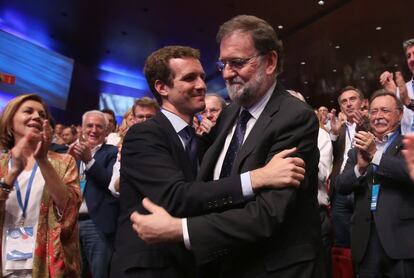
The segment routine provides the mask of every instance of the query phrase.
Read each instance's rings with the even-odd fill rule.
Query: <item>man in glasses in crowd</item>
[[[200,181],[216,180],[239,175],[266,164],[272,157],[286,149],[297,147],[294,155],[304,160],[306,172],[304,178],[299,187],[290,187],[274,190],[265,190],[257,193],[253,201],[240,205],[236,208],[223,211],[222,203],[232,202],[229,198],[207,203],[215,213],[181,219],[170,216],[163,208],[154,204],[147,199],[143,201],[144,207],[151,213],[147,215],[136,212],[131,215],[133,226],[141,238],[150,243],[171,242],[183,242],[187,248],[192,251],[197,262],[202,268],[207,277],[324,277],[324,273],[320,273],[318,262],[321,243],[320,223],[317,199],[317,174],[319,153],[317,148],[318,122],[315,114],[308,106],[285,91],[276,78],[281,68],[282,46],[273,28],[265,21],[253,16],[242,15],[229,20],[221,26],[217,36],[220,47],[220,58],[217,65],[225,80],[229,95],[233,102],[222,113],[210,134],[215,140],[205,154],[197,176]],[[251,183],[256,179],[252,175]]]
[[[203,120],[205,118],[209,120],[213,123],[215,124],[216,122],[218,117],[224,108],[225,108],[226,104],[224,100],[220,95],[213,93],[209,93],[205,95],[205,99],[206,107],[205,108],[200,114]]]
[[[153,117],[158,113],[160,109],[158,103],[154,100],[148,97],[143,97],[141,98],[136,100],[132,108],[132,112],[135,119],[135,123],[141,123]]]

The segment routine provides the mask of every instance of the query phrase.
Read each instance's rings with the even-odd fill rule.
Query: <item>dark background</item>
[[[62,54],[76,60],[66,110],[52,109],[57,122],[70,123],[79,123],[83,111],[98,108],[99,94],[104,91],[105,84],[98,78],[102,64],[109,64],[142,77],[142,70],[146,57],[157,48],[173,44],[188,45],[201,50],[203,65],[206,71],[209,91],[218,91],[225,95],[224,85],[214,63],[218,57],[218,47],[214,39],[220,24],[238,14],[252,14],[267,20],[277,31],[284,43],[285,53],[285,66],[280,78],[287,88],[301,92],[313,108],[322,105],[335,108],[337,92],[346,85],[358,86],[367,97],[379,87],[378,78],[381,71],[402,69],[406,78],[410,78],[405,62],[401,41],[414,37],[413,21],[414,1],[410,0],[387,1],[373,0],[326,0],[324,6],[313,0],[292,0],[288,1],[264,0],[249,1],[231,0],[190,1],[186,0],[168,1],[153,0],[147,1],[120,0],[116,1],[94,0],[0,0],[0,29],[12,28]],[[135,96],[151,95],[148,90],[137,90]]]

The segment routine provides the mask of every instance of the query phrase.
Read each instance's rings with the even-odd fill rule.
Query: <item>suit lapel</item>
[[[231,104],[223,111],[217,126],[218,132],[217,136],[214,140],[213,144],[209,147],[203,158],[198,175],[198,180],[211,180],[213,177],[214,168],[217,162],[217,160],[224,146],[225,141],[228,134],[233,126],[235,121],[239,114],[240,110],[240,106],[234,104]]]
[[[403,144],[402,139],[403,141],[403,137],[400,133],[389,146],[386,151],[385,154],[389,155],[394,156],[403,148]]]
[[[166,139],[171,141],[173,145],[173,155],[176,154],[176,158],[182,169],[183,169],[186,176],[194,178],[191,167],[190,162],[185,152],[185,150],[181,141],[173,126],[166,116],[161,112],[153,118],[156,123],[162,127],[162,130],[166,132]],[[174,150],[179,150],[175,153]]]

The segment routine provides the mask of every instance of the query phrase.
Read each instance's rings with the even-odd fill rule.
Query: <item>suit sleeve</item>
[[[376,173],[379,176],[384,179],[388,179],[394,182],[392,183],[401,186],[407,186],[412,187],[413,185],[409,175],[407,167],[404,159],[400,153],[395,156],[387,154],[384,154],[382,157]]]
[[[283,150],[294,146],[298,147],[297,155],[305,160],[307,173],[304,181],[298,189],[292,187],[279,190],[272,190],[262,191],[256,196],[256,200],[248,203],[242,208],[228,210],[224,212],[189,218],[187,222],[191,246],[198,264],[206,264],[217,258],[216,254],[236,253],[238,249],[255,245],[261,241],[282,236],[282,231],[287,222],[291,223],[292,217],[288,217],[294,209],[297,216],[298,210],[302,210],[302,214],[306,214],[309,207],[313,206],[316,218],[317,202],[316,198],[317,186],[317,172],[319,154],[317,148],[318,123],[314,113],[309,109],[300,109],[301,105],[292,109],[283,109],[274,118],[274,123],[264,132],[266,137],[259,148],[270,143],[268,149],[264,154],[264,162],[269,161],[273,155]],[[273,130],[268,134],[269,129]]]
[[[121,198],[124,193],[138,196],[135,205],[131,206],[130,210],[137,210],[142,212],[141,199],[147,197],[152,201],[163,207],[171,214],[178,217],[187,217],[202,214],[215,209],[223,209],[245,202],[242,194],[240,176],[233,176],[219,181],[203,182],[190,182],[183,171],[186,162],[182,145],[173,143],[179,138],[171,138],[156,125],[145,124],[137,125],[130,129],[124,141],[121,158]]]
[[[364,175],[359,177],[357,177],[354,170],[356,163],[356,149],[350,149],[348,153],[348,159],[345,165],[343,172],[337,176],[335,187],[339,193],[343,195],[347,195],[351,193],[359,188],[366,186],[366,179],[368,175]],[[368,173],[373,170],[371,165],[367,170]]]

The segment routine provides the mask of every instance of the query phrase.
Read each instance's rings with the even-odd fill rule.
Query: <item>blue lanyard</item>
[[[37,162],[35,162],[31,173],[26,191],[24,203],[24,205],[23,205],[21,192],[19,184],[17,180],[17,178],[14,184],[16,191],[16,195],[18,203],[19,206],[22,211],[22,215],[24,220],[26,217],[26,212],[30,195],[33,182],[35,174],[37,170],[38,166]],[[12,164],[11,158],[10,161],[10,168]]]

